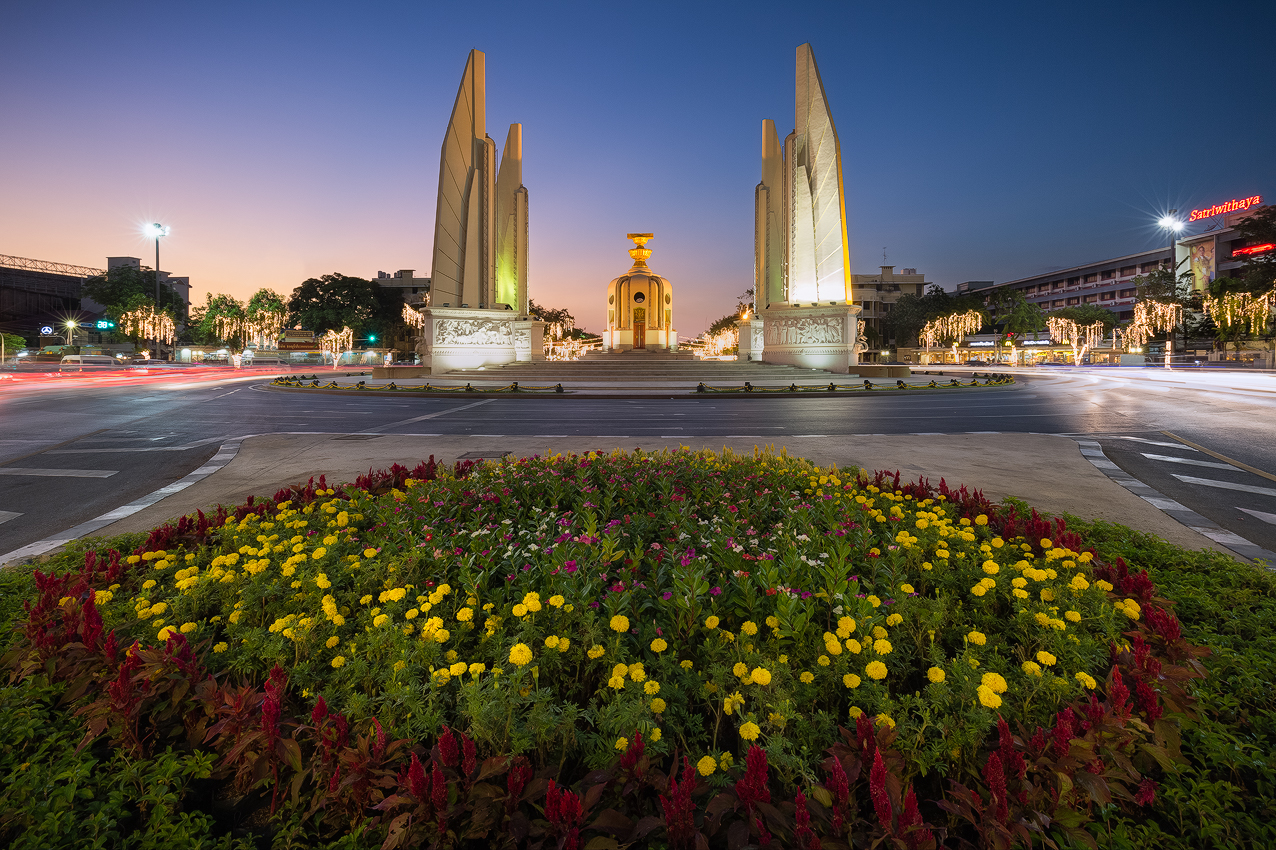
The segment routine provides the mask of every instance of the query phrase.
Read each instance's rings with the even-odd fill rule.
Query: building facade
[[[897,301],[904,295],[922,296],[928,283],[924,274],[918,274],[915,268],[904,268],[897,274],[893,265],[883,265],[877,274],[852,274],[852,304],[862,308],[861,318],[869,347],[860,357],[869,362],[879,362],[884,356],[881,350],[897,342],[885,325]]]

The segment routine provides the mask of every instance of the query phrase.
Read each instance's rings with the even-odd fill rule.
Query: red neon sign
[[[1229,213],[1246,210],[1252,206],[1260,205],[1263,199],[1257,195],[1242,199],[1235,199],[1220,205],[1216,205],[1208,208],[1192,210],[1188,221],[1195,221]]]
[[[1233,250],[1233,256],[1246,255],[1252,255],[1264,253],[1276,249],[1276,243],[1266,243],[1262,244]]]

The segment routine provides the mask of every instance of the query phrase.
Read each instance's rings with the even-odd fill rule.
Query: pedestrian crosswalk
[[[1246,558],[1266,561],[1276,568],[1276,486],[1269,485],[1270,474],[1202,446],[1133,435],[1099,435],[1093,438],[1075,437],[1082,455],[1111,479],[1176,520]],[[1175,435],[1165,434],[1172,439],[1180,439]]]

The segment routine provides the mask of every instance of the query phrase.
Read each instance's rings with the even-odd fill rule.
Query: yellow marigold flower
[[[745,663],[741,662],[737,662],[732,669],[733,674],[738,677],[743,678],[748,675],[749,669]]]
[[[889,637],[888,631],[880,626],[873,626],[872,633],[875,639],[884,639]]]
[[[697,766],[697,770],[699,774],[706,777],[712,775],[715,771],[717,767],[717,760],[712,756],[707,755],[698,761]]]
[[[656,695],[660,690],[660,685],[657,681],[649,680],[644,685],[644,692],[648,695]]]
[[[976,630],[973,630],[967,634],[967,640],[969,643],[982,646],[986,644],[986,636],[982,633]]]
[[[879,655],[886,655],[891,653],[893,648],[890,642],[884,639],[880,639],[873,642],[873,651]]]
[[[526,644],[520,643],[516,643],[511,649],[509,653],[509,661],[519,667],[524,666],[532,660],[532,651]]]
[[[321,559],[327,554],[326,548],[322,546],[314,550],[311,557],[316,560]]]
[[[458,611],[456,615],[456,619],[461,622],[468,622],[472,621],[474,614],[473,609],[469,607],[464,607]]]
[[[483,663],[476,662],[470,664],[467,668],[472,677],[476,677],[483,673],[486,669],[486,665]]]
[[[814,680],[814,675],[808,671],[803,671],[799,676],[799,681],[805,684],[811,684]]]
[[[683,669],[690,670],[692,669],[694,665],[692,661],[687,659],[685,659],[680,662],[680,665]]]
[[[838,621],[836,635],[839,638],[844,639],[850,636],[857,629],[857,624],[855,620],[848,616],[841,616]]]
[[[769,685],[772,679],[772,675],[770,671],[762,667],[754,667],[750,673],[750,677],[753,683],[764,686]]]
[[[620,737],[616,739],[614,746],[616,750],[623,751],[627,750],[629,747],[629,742],[627,738],[623,737]]]
[[[627,617],[623,615],[614,615],[609,622],[609,626],[613,631],[620,632],[626,632],[629,628],[629,621]]]
[[[873,661],[868,664],[865,669],[866,674],[872,679],[879,680],[885,678],[888,672],[885,664],[879,661]]]
[[[970,592],[977,597],[983,597],[987,592],[987,587],[982,584],[978,584],[971,587]]]
[[[197,629],[197,624],[193,622],[187,622],[182,624],[180,628],[181,633],[188,634],[193,631]]]
[[[886,725],[893,729],[896,725],[896,723],[890,715],[885,713],[881,713],[874,718],[875,724],[879,726]]]
[[[538,594],[534,593],[530,593],[525,596],[523,603],[530,612],[538,612],[542,609],[542,605],[539,599]]]
[[[760,733],[760,727],[751,721],[745,723],[740,727],[739,732],[742,739],[749,741],[755,740]]]
[[[744,705],[744,697],[738,692],[724,698],[724,712],[729,715]]]
[[[651,700],[650,706],[653,713],[660,714],[664,712],[667,706],[664,699],[657,697]]]
[[[641,682],[645,680],[647,676],[643,664],[641,662],[628,665],[628,674],[631,680],[635,682]]]
[[[1080,671],[1075,674],[1075,678],[1086,688],[1091,690],[1095,689],[1097,684],[1095,679],[1088,674]]]
[[[344,665],[345,661],[344,656],[337,656],[332,659],[331,664],[332,668],[339,668]]]
[[[1107,581],[1099,579],[1095,583],[1096,587],[1097,587],[1105,592],[1111,592],[1113,589],[1113,585]]]
[[[982,570],[989,575],[994,575],[998,574],[1000,568],[993,560],[986,560],[982,565]]]
[[[835,639],[826,643],[825,647],[828,654],[835,656],[842,654],[842,645]]]
[[[826,667],[830,665],[830,660],[827,655],[822,655],[818,657],[817,662],[820,666],[824,666]]]
[[[561,608],[564,604],[565,600],[563,596],[557,594],[550,597],[547,601],[550,606],[557,608]]]
[[[628,665],[623,663],[618,663],[613,666],[611,676],[617,676],[624,677],[628,675],[629,669]]]
[[[1068,621],[1075,622],[1080,622],[1082,618],[1081,614],[1074,610],[1069,610],[1065,612],[1065,617]]]
[[[843,682],[845,686],[850,689],[857,688],[861,683],[861,678],[857,675],[848,673],[843,676]]]
[[[860,642],[853,638],[848,638],[845,643],[846,649],[853,654],[860,654],[863,648]]]
[[[709,615],[704,622],[707,629],[716,629],[720,622],[719,618],[714,615]]]
[[[777,628],[779,625],[779,619],[772,615],[767,617],[765,621],[766,625],[771,628]]]
[[[555,635],[551,635],[546,637],[544,642],[546,647],[552,649],[557,648],[559,641],[559,637]]]
[[[335,635],[330,637],[329,637],[325,643],[325,646],[330,649],[336,647],[340,642],[340,638]]]
[[[1024,661],[1021,666],[1022,669],[1025,674],[1038,677],[1042,676],[1042,669],[1036,662],[1030,661]]]
[[[178,631],[175,627],[171,626],[165,626],[158,631],[157,638],[160,642],[165,642],[170,635],[176,634]]]
[[[446,629],[438,628],[433,634],[434,641],[441,644],[446,642],[450,637],[450,632]]]
[[[979,700],[982,705],[988,708],[993,709],[999,708],[1002,703],[1001,697],[989,687],[981,684],[977,688],[977,695]]]
[[[660,741],[662,736],[661,728],[657,727],[652,729],[649,735],[649,741],[652,743],[656,743]]]
[[[228,649],[228,645],[225,641],[216,643],[213,648],[213,653],[219,653],[224,652]]]
[[[1007,684],[1004,678],[1000,675],[994,672],[985,672],[981,679],[981,684],[989,688],[996,693],[1004,693],[1007,689]]]
[[[853,719],[857,719],[864,714],[863,710],[856,706],[851,706],[848,712],[849,716]]]
[[[369,559],[375,557],[377,554],[377,550],[373,548],[366,548],[363,552],[363,557]]]
[[[625,679],[620,676],[614,676],[608,679],[608,686],[617,690],[623,689],[625,685]]]
[[[528,607],[521,603],[513,605],[512,611],[513,615],[519,617],[525,617],[528,613]]]
[[[1057,660],[1055,656],[1048,652],[1044,651],[1038,651],[1035,655],[1038,662],[1045,666],[1051,666],[1055,664]]]
[[[983,514],[979,514],[975,520],[975,524],[979,526],[986,526],[988,522],[988,517]]]
[[[1047,550],[1051,549],[1053,544],[1049,539],[1044,538],[1039,541],[1042,549]]]
[[[468,665],[462,661],[458,661],[449,666],[449,674],[455,677],[458,677],[464,674],[468,670]]]
[[[946,677],[945,671],[941,668],[933,665],[927,672],[927,676],[930,682],[935,683],[942,683]]]
[[[569,650],[570,644],[570,640],[565,637],[560,637],[557,648],[560,653],[563,653]]]
[[[745,634],[751,636],[756,635],[758,631],[757,625],[751,621],[745,621],[741,626],[741,631]]]
[[[159,602],[150,607],[149,616],[159,615],[165,613],[168,609],[167,603],[163,602]]]
[[[653,652],[660,653],[666,650],[668,645],[664,639],[658,637],[651,642],[650,647]]]
[[[605,650],[601,645],[595,645],[588,650],[587,654],[590,659],[596,659],[600,657],[604,654]]]
[[[380,627],[389,621],[390,617],[386,614],[378,614],[373,620],[373,627]]]
[[[866,600],[871,604],[873,608],[878,608],[882,604],[880,599],[875,595],[869,595]]]
[[[901,615],[897,613],[893,613],[888,617],[886,621],[888,626],[892,626],[892,627],[901,623],[903,619]]]

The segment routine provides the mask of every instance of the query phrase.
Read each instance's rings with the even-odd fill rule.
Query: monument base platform
[[[543,335],[545,323],[510,310],[430,307],[420,310],[425,320],[420,368],[428,370],[424,374],[435,374],[460,369],[467,369],[543,360]]]
[[[687,361],[696,359],[694,353],[689,351],[673,351],[666,349],[627,349],[585,353],[581,359],[592,362],[642,362]]]
[[[761,362],[789,365],[844,374],[857,372],[859,353],[858,319],[862,311],[861,307],[840,302],[823,305],[773,304],[761,313],[762,335]],[[759,352],[751,350],[750,355],[756,359]]]

